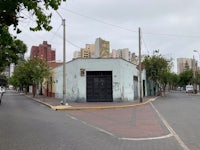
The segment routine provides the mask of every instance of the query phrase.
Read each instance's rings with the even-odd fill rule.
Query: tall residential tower
[[[43,44],[41,44],[38,46],[32,46],[31,51],[30,57],[33,58],[37,57],[47,61],[55,61],[56,57],[56,53],[55,50],[52,49],[50,44],[47,43],[47,41],[43,41]]]
[[[177,58],[177,73],[179,74],[185,71],[186,70],[193,69],[193,59],[191,58]]]
[[[106,41],[100,38],[97,38],[95,42],[95,51],[93,55],[91,56],[94,58],[109,58],[110,56],[110,45],[109,41]]]

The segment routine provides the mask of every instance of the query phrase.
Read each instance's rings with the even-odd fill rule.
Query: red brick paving
[[[90,124],[110,132],[119,137],[130,138],[156,137],[168,134],[169,132],[164,126],[150,104],[140,106],[125,108],[106,109],[100,110],[79,110],[67,111],[65,112],[77,118]],[[118,106],[131,104],[138,103],[138,101],[133,101],[135,102],[127,102],[97,103],[68,103],[73,107],[92,107],[107,106],[120,105]],[[37,96],[36,98],[41,101],[47,103],[51,105],[59,105],[61,100],[62,99],[58,99],[41,96]],[[144,100],[144,101],[149,99],[147,96]]]
[[[132,138],[154,137],[162,136],[163,135],[167,135],[166,130],[156,114],[152,108],[151,105],[147,104],[139,107],[110,109],[100,110],[85,110],[67,111],[69,114],[77,118],[90,124],[110,132],[119,137]]]

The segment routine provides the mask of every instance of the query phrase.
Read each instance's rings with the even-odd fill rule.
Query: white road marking
[[[183,149],[184,150],[190,150],[187,146],[177,134],[169,124],[159,112],[152,103],[150,103],[152,107],[158,115],[164,124],[170,132],[175,138],[180,145]]]
[[[110,132],[100,128],[96,126],[90,125],[92,124],[87,124],[87,125],[96,129],[99,131],[107,134],[114,137],[115,135],[114,134]]]
[[[69,117],[74,120],[78,120],[76,117],[70,116]]]
[[[140,138],[128,138],[124,137],[120,138],[122,137],[117,137],[119,140],[127,140],[138,141],[153,140],[163,139],[168,138],[173,136],[174,135],[170,133],[170,134],[157,137]],[[95,129],[99,131],[107,134],[113,137],[116,137],[113,133],[110,132],[96,126],[89,124],[86,122],[75,117],[68,114],[65,115],[71,118],[71,119],[79,121],[84,124]]]
[[[105,130],[93,125],[89,124],[86,122],[75,117],[68,114],[65,115],[71,118],[71,119],[79,121],[84,124],[95,129],[99,131],[107,134],[114,137],[115,135],[114,134],[110,132]]]
[[[173,136],[171,133],[170,134],[162,136],[156,137],[140,138],[119,138],[117,139],[124,140],[136,141],[140,141],[151,140],[155,140],[168,138]]]

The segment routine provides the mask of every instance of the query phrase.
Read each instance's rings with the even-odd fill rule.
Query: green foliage
[[[198,72],[196,72],[195,84],[196,82],[199,86],[200,84],[200,73]]]
[[[49,67],[45,61],[37,58],[33,58],[23,63],[18,66],[17,67],[14,72],[12,77],[10,78],[9,83],[16,87],[26,87],[30,85],[32,85],[34,86],[39,84],[39,82],[42,82],[44,78],[49,78],[51,74],[49,70]]]
[[[153,81],[158,85],[163,88],[164,91],[167,84],[170,86],[170,89],[175,89],[177,86],[184,87],[189,84],[191,84],[195,83],[200,84],[200,74],[196,73],[196,77],[197,78],[193,79],[193,74],[192,70],[187,70],[183,72],[178,75],[170,72],[170,62],[164,58],[159,54],[159,51],[155,51],[153,55],[150,57],[151,56],[146,56],[143,62],[143,63],[145,66],[147,78]]]
[[[153,56],[149,57],[151,56],[146,56],[143,62],[142,62],[145,66],[147,77],[151,80],[155,82],[157,82],[161,80],[161,78],[160,77],[168,71],[169,71],[170,67],[169,66],[169,62],[163,57],[159,54],[159,51],[156,51]]]
[[[8,33],[8,28],[7,26],[3,26],[2,29],[0,26],[0,72],[4,70],[6,66],[7,66],[11,63],[15,63],[15,65],[22,56],[23,56],[27,49],[27,47],[22,41],[18,40],[11,36],[9,32]]]
[[[178,85],[179,77],[178,75],[174,73],[170,73],[168,77],[168,82],[171,89],[175,89]]]
[[[36,26],[32,27],[30,27],[30,30],[34,31],[38,31],[44,29],[48,31],[52,29],[50,25],[51,17],[52,15],[51,10],[57,10],[61,4],[62,1],[67,1],[65,0],[0,0],[0,72],[8,65],[12,62],[12,63],[16,63],[19,58],[19,55],[21,55],[25,53],[27,48],[26,47],[22,42],[18,40],[10,34],[8,29],[12,24],[17,33],[21,33],[21,29],[18,28],[19,21],[20,21],[26,17],[27,17],[23,11],[28,11],[31,16],[29,16],[35,18],[35,20]],[[46,12],[49,10],[49,13]]]
[[[183,86],[182,87],[192,83],[193,82],[192,77],[193,79],[193,74],[192,70],[187,70],[179,74],[179,83],[178,81],[179,86]]]
[[[26,63],[28,62],[25,62],[16,67],[16,69],[14,71],[13,75],[9,80],[9,84],[10,84],[16,87],[25,87],[31,84],[31,83],[28,78],[27,75],[28,69],[26,67]]]
[[[6,76],[4,75],[0,75],[0,86],[2,86],[7,87],[8,83],[8,80]]]
[[[146,72],[146,76],[147,74],[148,79],[154,81],[160,88],[162,87],[165,91],[165,88],[168,82],[169,82],[170,66],[171,68],[169,61],[165,59],[162,55],[159,54],[159,50],[153,52],[155,53],[150,57],[151,56],[146,56],[143,62],[143,63],[145,66]]]
[[[51,28],[50,23],[52,14],[51,12],[47,14],[47,10],[54,9],[52,10],[57,10],[59,7],[62,1],[67,1],[65,0],[1,0],[0,3],[0,23],[5,25],[7,26],[14,25],[15,29],[18,31],[16,32],[20,32],[20,29],[17,28],[19,21],[24,18],[24,13],[21,13],[25,10],[26,10],[31,13],[31,15],[35,17],[36,18],[35,23],[36,21],[36,26],[30,28],[31,30],[36,31],[44,29],[48,31],[51,30],[52,26]]]

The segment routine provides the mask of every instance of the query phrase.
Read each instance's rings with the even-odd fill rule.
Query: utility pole
[[[139,79],[140,93],[139,100],[140,98],[140,103],[144,102],[143,101],[142,94],[142,88],[143,90],[142,85],[142,70],[141,57],[141,31],[139,26]]]
[[[63,102],[64,106],[66,103],[66,47],[65,40],[66,42],[65,37],[66,39],[65,34],[65,19],[62,19],[63,31]]]
[[[65,35],[66,35],[65,31],[66,33],[65,28],[65,20],[58,12],[57,10],[56,12],[62,20],[63,30],[63,101],[62,99],[61,104],[65,105],[69,105],[66,103],[66,44],[65,43],[66,39]]]
[[[48,63],[48,54],[47,47],[45,47],[46,53],[46,63]],[[49,94],[49,89],[48,84],[49,86],[48,81],[47,79],[47,87],[46,96],[49,96],[48,92]]]

